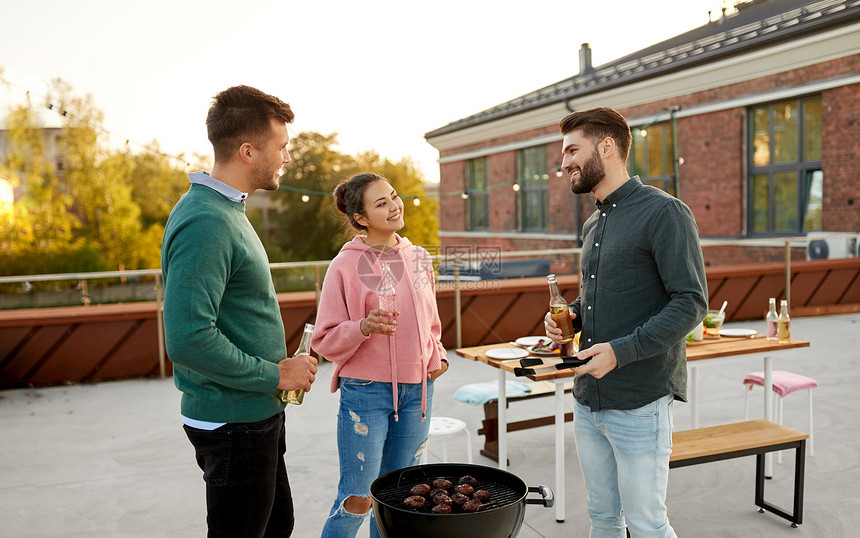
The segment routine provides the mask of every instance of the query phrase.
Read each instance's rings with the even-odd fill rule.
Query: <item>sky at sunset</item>
[[[411,155],[430,181],[438,181],[438,152],[423,139],[428,131],[576,74],[580,43],[590,42],[596,66],[707,23],[709,9],[715,19],[724,3],[719,0],[486,1],[474,0],[419,2],[404,0],[327,1],[223,0],[157,0],[133,3],[102,0],[0,0],[0,74],[12,84],[0,86],[0,112],[23,97],[26,90],[44,95],[46,81],[61,77],[79,95],[91,94],[95,105],[105,114],[103,125],[118,145],[124,138],[143,145],[157,139],[162,150],[171,154],[212,153],[205,133],[205,117],[212,95],[234,84],[249,84],[288,101],[296,112],[295,131],[339,132],[340,151],[351,154],[371,149],[392,160]]]

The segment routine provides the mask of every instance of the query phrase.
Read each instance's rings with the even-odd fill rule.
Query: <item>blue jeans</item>
[[[590,538],[622,538],[626,536],[625,523],[633,537],[676,537],[675,533],[669,523],[665,504],[672,439],[672,396],[668,395],[637,409],[629,410],[602,410],[595,413],[575,400],[574,409],[574,431],[578,455],[587,493],[587,508],[591,523]]]
[[[428,437],[433,389],[433,381],[427,380],[427,418],[421,422],[422,384],[398,384],[398,408],[399,420],[395,423],[391,383],[377,382],[348,378],[340,378],[340,405],[337,436],[340,465],[340,477],[337,496],[322,532],[322,537],[340,538],[354,537],[367,514],[355,514],[345,510],[343,504],[349,496],[370,497],[370,485],[378,477],[391,471],[418,464],[420,456]],[[381,537],[374,519],[371,515],[370,537]]]
[[[196,458],[206,484],[208,537],[287,537],[291,535],[294,524],[293,504],[284,459],[285,449],[285,413],[279,413],[269,418],[255,423],[230,423],[211,431],[182,426],[195,449]]]

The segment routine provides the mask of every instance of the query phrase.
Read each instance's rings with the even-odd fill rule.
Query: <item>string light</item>
[[[302,202],[306,202],[305,203],[309,202],[310,198],[311,197],[307,194],[303,194],[301,197]]]
[[[521,180],[519,180],[490,185],[483,188],[470,189],[447,192],[426,193],[420,196],[427,197],[438,197],[459,195],[463,200],[468,200],[473,193],[482,193],[497,188],[510,187],[515,194],[521,192],[522,188]],[[299,193],[303,202],[307,202],[310,196],[333,196],[332,192],[316,191],[310,191],[304,188],[290,186],[281,184],[278,189]],[[560,166],[556,166],[546,171],[533,174],[530,179],[536,181],[545,180],[549,180],[553,172],[556,177],[562,178],[564,174]],[[421,201],[418,195],[409,195],[401,194],[400,197],[405,200],[411,199],[414,206],[421,206]]]

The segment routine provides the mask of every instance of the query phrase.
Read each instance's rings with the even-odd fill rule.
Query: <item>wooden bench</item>
[[[676,432],[673,436],[673,446],[670,458],[670,468],[675,468],[752,455],[756,455],[755,496],[755,505],[759,507],[761,512],[767,510],[792,522],[792,528],[802,523],[806,441],[808,434],[765,420],[756,420]],[[765,453],[791,448],[795,449],[794,491],[793,512],[789,513],[771,504],[764,500],[765,468]]]
[[[480,450],[480,454],[498,463],[498,399],[493,399],[483,404],[485,417],[482,423],[482,428],[478,430],[478,434],[485,437],[484,447]],[[527,395],[507,398],[508,408],[511,403],[537,398],[552,396],[555,392],[555,383],[548,381],[539,381],[530,384],[531,390]],[[508,432],[518,431],[553,424],[556,419],[553,415],[514,422],[508,422],[507,427]],[[564,384],[565,393],[571,393],[573,382]],[[571,422],[573,418],[573,413],[565,413],[565,422]]]

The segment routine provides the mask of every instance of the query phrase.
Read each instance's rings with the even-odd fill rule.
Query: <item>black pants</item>
[[[230,423],[211,431],[184,426],[185,432],[195,449],[197,463],[202,470],[206,488],[208,534],[209,538],[230,537],[287,537],[291,535],[294,524],[293,504],[284,459],[285,449],[285,414],[279,413],[269,418],[255,423]]]

